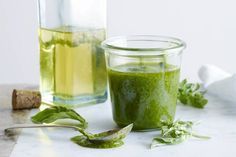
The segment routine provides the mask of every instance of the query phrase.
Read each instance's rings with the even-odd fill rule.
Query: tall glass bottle
[[[106,89],[107,87],[106,70],[104,52],[100,45],[106,36],[106,0],[38,0],[39,20],[39,32],[40,54],[40,89],[42,96],[44,102],[57,104],[74,105],[88,103],[97,103],[104,102],[107,97]]]

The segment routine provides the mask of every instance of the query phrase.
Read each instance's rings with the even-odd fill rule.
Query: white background
[[[187,77],[193,80],[197,80],[197,70],[203,64],[214,64],[230,72],[236,72],[236,21],[236,0],[108,0],[108,36],[134,34],[150,34],[174,36],[183,39],[187,44],[187,48],[184,52],[182,68],[182,77]],[[39,80],[39,59],[37,35],[37,0],[0,0],[0,83],[32,83],[37,84]]]

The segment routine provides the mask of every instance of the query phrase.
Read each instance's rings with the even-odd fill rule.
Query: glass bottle
[[[107,89],[106,71],[104,51],[100,46],[101,42],[106,38],[106,0],[38,0],[39,22],[39,33],[40,55],[40,89],[43,102],[48,103],[68,105],[77,105],[91,103],[100,103],[105,101],[107,97],[106,87]]]

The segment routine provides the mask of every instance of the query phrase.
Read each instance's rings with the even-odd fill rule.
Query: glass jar
[[[138,36],[116,37],[105,40],[102,44],[102,46],[106,51],[106,58],[109,84],[113,115],[114,120],[118,126],[122,127],[132,123],[134,124],[134,130],[141,130],[156,129],[161,127],[163,122],[172,122],[174,119],[176,108],[178,87],[179,81],[181,57],[182,51],[185,47],[185,43],[179,39],[170,37],[152,36],[143,36]]]
[[[38,0],[39,20],[39,32],[40,54],[40,89],[43,102],[48,103],[70,105],[74,105],[88,103],[98,103],[103,102],[107,99],[106,89],[107,85],[106,74],[105,55],[103,50],[100,46],[101,42],[106,38],[106,0]]]

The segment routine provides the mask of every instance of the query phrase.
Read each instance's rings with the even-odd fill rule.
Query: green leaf
[[[96,134],[90,135],[91,136],[82,135],[71,138],[71,141],[80,145],[84,147],[101,148],[112,148],[117,147],[123,145],[123,143],[122,139],[124,139],[132,129],[133,125],[134,124],[131,124],[125,127],[124,128],[111,130]]]
[[[208,100],[204,97],[205,91],[200,91],[201,86],[197,82],[196,84],[190,83],[189,84],[185,78],[181,83],[180,81],[178,92],[178,100],[183,104],[191,106],[198,108],[204,108],[205,106],[208,102]]]
[[[181,136],[179,137],[173,138],[159,137],[155,137],[152,142],[151,147],[152,148],[165,145],[172,145],[181,143],[187,139],[189,137],[187,136]]]
[[[152,148],[165,145],[172,145],[181,143],[185,141],[191,137],[194,137],[202,139],[208,139],[210,138],[206,136],[196,135],[198,134],[193,134],[192,127],[194,124],[193,122],[189,121],[179,121],[179,120],[170,124],[166,123],[163,123],[163,125],[161,129],[161,134],[153,139],[152,141],[151,148]]]
[[[56,121],[60,119],[70,119],[78,121],[80,123],[77,126],[85,128],[87,127],[87,123],[85,119],[72,109],[67,108],[62,106],[55,106],[48,108],[42,111],[41,111],[32,117],[31,118],[32,122],[38,124],[44,124],[44,123],[48,124]]]

